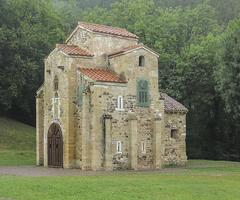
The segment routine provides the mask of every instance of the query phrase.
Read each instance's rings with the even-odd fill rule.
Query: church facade
[[[143,44],[139,43],[139,37],[123,29],[103,25],[79,22],[77,27],[68,38],[64,44],[57,44],[55,48],[45,60],[45,69],[44,82],[37,92],[36,99],[37,139],[36,144],[37,165],[43,165],[48,167],[78,168],[85,170],[159,169],[167,165],[185,165],[187,160],[186,151],[186,117],[187,109],[181,104],[166,94],[159,91],[158,82],[159,82],[158,67],[159,54]]]

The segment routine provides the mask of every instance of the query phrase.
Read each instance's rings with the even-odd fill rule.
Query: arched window
[[[117,101],[117,110],[123,110],[124,109],[123,98],[122,96],[118,96]]]
[[[59,81],[57,76],[55,76],[54,79],[54,84],[53,82],[54,86],[53,84],[54,90],[55,91],[57,91],[59,86]]]
[[[53,118],[55,119],[59,119],[60,115],[60,101],[58,93],[56,92],[54,96],[52,104],[53,104]]]
[[[145,63],[145,57],[143,56],[139,56],[139,65],[140,67],[144,67]]]

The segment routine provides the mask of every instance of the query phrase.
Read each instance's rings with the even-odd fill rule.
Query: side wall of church
[[[187,161],[186,150],[186,141],[185,143],[186,135],[186,114],[182,113],[166,113],[165,116],[165,155],[164,159],[165,165],[178,165],[183,166],[185,165]],[[177,132],[171,137],[171,131],[173,130],[177,130]]]

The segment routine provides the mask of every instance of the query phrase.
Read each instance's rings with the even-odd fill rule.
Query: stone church
[[[66,40],[65,44],[58,44],[45,60],[44,82],[37,92],[36,98],[37,142],[36,154],[37,158],[37,165],[43,165],[47,167],[78,168],[87,170],[159,169],[168,165],[184,165],[187,161],[185,140],[186,136],[186,117],[187,109],[181,104],[166,94],[159,91],[158,84],[160,77],[158,77],[158,64],[159,54],[140,42],[138,36],[124,29],[103,25],[79,22],[77,27]]]

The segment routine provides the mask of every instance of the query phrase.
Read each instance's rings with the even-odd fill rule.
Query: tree
[[[218,90],[220,91],[225,104],[226,111],[232,115],[233,119],[236,119],[239,123],[240,117],[240,60],[240,20],[235,20],[229,24],[229,26],[222,38],[222,43],[221,62],[217,70],[216,75]]]
[[[16,115],[17,113],[22,119],[24,115],[29,122],[34,122],[35,102],[34,98],[37,88],[42,84],[43,76],[43,58],[47,55],[57,42],[63,41],[64,35],[64,27],[58,14],[54,11],[49,2],[45,1],[23,0],[5,0],[0,2],[3,9],[0,14],[0,45],[0,106],[1,112],[5,111],[12,112]]]
[[[238,160],[240,159],[240,83],[240,24],[240,20],[236,19],[230,23],[227,29],[223,34],[222,39],[222,44],[221,42],[222,47],[220,55],[220,63],[215,73],[216,83],[217,81],[216,87],[220,94],[224,102],[224,107],[226,112],[226,116],[227,124],[225,130],[228,134],[229,138],[228,142],[230,151],[228,153],[231,154],[231,159]]]

